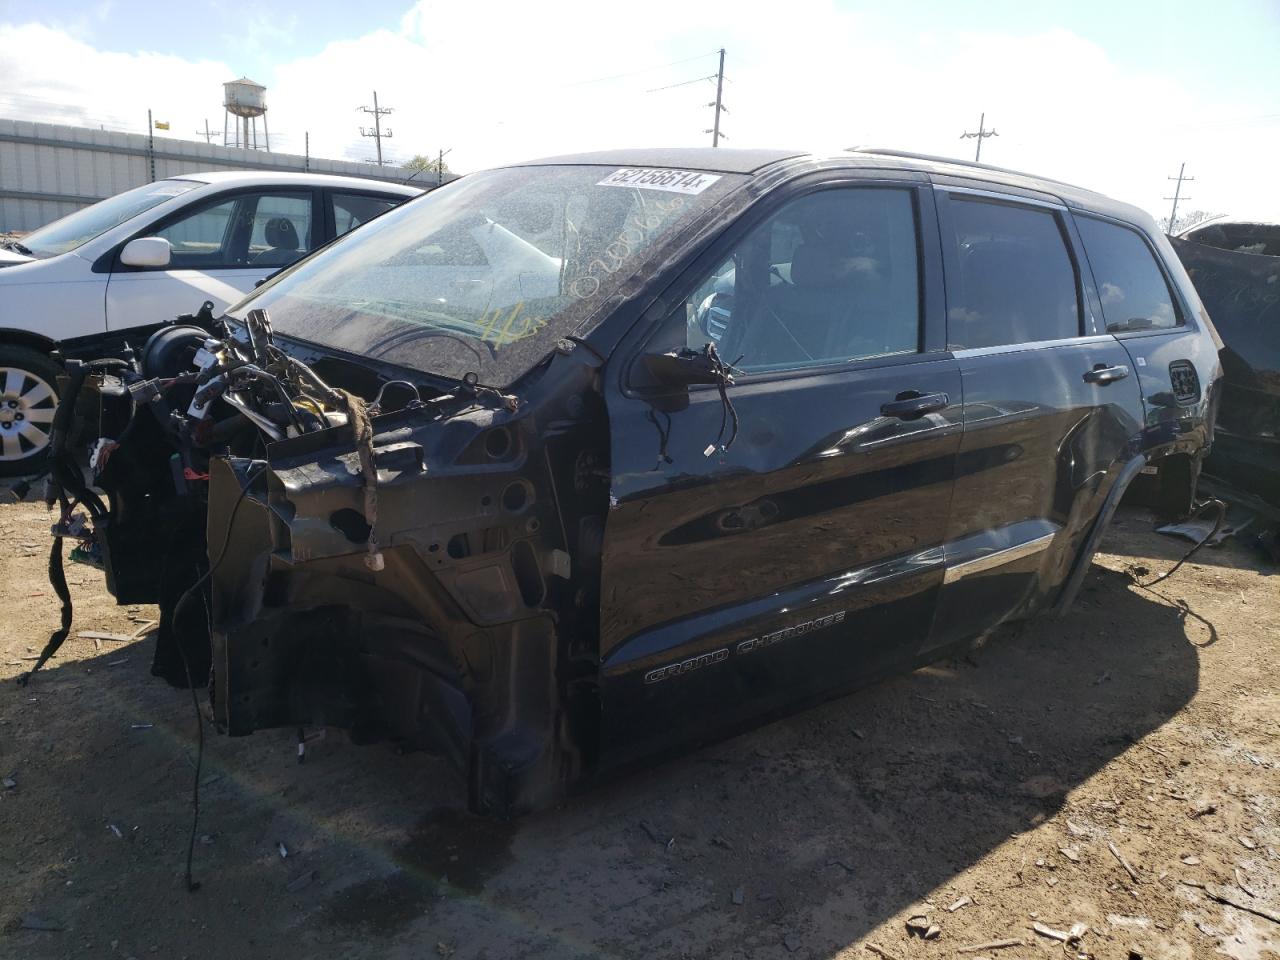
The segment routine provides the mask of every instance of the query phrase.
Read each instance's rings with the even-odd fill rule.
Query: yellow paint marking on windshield
[[[516,303],[506,316],[504,323],[501,308],[495,308],[491,315],[486,312],[477,324],[483,331],[479,339],[498,345],[508,344],[531,336],[546,326],[549,322],[549,318],[528,316],[522,318],[521,323],[516,322],[524,308],[524,301]]]

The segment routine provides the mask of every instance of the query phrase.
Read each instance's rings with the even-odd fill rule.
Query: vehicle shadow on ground
[[[355,748],[335,733],[311,745],[307,764],[297,766],[292,732],[208,740],[196,869],[203,890],[188,897],[180,880],[190,814],[194,721],[188,696],[146,676],[147,641],[61,667],[56,660],[25,690],[9,686],[0,697],[0,714],[27,716],[0,763],[19,770],[19,792],[44,805],[42,838],[15,838],[16,890],[0,941],[28,956],[65,952],[42,933],[12,929],[17,915],[32,908],[49,912],[86,939],[121,939],[123,955],[158,946],[164,956],[188,952],[194,923],[207,956],[270,940],[273,956],[305,956],[340,948],[344,956],[421,957],[424,943],[439,944],[455,957],[831,956],[895,914],[943,891],[967,867],[1060,809],[1068,792],[1178,712],[1197,691],[1199,664],[1180,611],[1131,586],[1127,575],[1094,566],[1074,612],[1062,620],[1038,620],[971,653],[887,682],[574,798],[562,808],[508,824],[475,820],[460,812],[464,791],[438,760],[381,746]],[[106,862],[113,881],[104,890],[68,886],[82,857]],[[160,915],[131,916],[131,900],[172,905]],[[39,712],[60,701],[57,729],[46,725]],[[147,932],[130,941],[134,921]]]

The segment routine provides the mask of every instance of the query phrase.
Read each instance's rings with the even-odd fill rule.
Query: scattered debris
[[[1216,804],[1212,802],[1207,801],[1202,803],[1189,812],[1189,816],[1193,819],[1197,819],[1201,817],[1216,813],[1217,809]]]
[[[1025,941],[1018,939],[1004,939],[1006,940],[991,941],[983,943],[957,948],[956,952],[960,954],[966,954],[979,952],[985,950],[995,950],[1023,946]]]
[[[882,960],[900,960],[897,956],[893,954],[873,943],[868,943],[864,945],[866,949],[882,958]]]
[[[1190,866],[1196,866],[1201,864],[1201,859],[1193,855],[1188,855],[1181,858],[1181,862],[1185,865]]]
[[[130,729],[137,730],[152,729],[155,724],[149,723],[136,723],[131,725]]]
[[[0,781],[3,785],[5,789],[11,790],[17,788],[17,782],[15,777],[11,775],[5,777]]]
[[[1238,866],[1233,869],[1237,884],[1242,891],[1252,898],[1256,898],[1257,894],[1248,885],[1243,871]]]
[[[1111,853],[1130,876],[1135,883],[1140,883],[1142,882],[1137,871],[1124,856],[1117,847],[1114,842],[1108,841],[1108,847]]]
[[[1080,857],[1078,849],[1073,847],[1062,847],[1058,850],[1066,859],[1075,864],[1080,863]]]
[[[316,876],[316,871],[312,870],[307,870],[297,876],[287,884],[286,888],[288,892],[297,892],[305,888],[311,884]]]
[[[135,638],[127,634],[120,634],[97,631],[83,631],[76,634],[77,638],[95,640],[102,640],[116,642],[130,642]]]
[[[278,840],[276,846],[278,852],[281,859],[287,859],[289,855],[289,851],[283,841]]]
[[[1232,906],[1238,909],[1269,920],[1280,925],[1280,912],[1259,906],[1250,904],[1235,897],[1226,890],[1205,884],[1204,889],[1207,896],[1220,903]]]
[[[1032,928],[1034,932],[1042,936],[1059,941],[1070,947],[1076,947],[1088,932],[1088,927],[1083,923],[1078,922],[1074,924],[1066,931],[1057,930],[1035,921]]]
[[[1085,828],[1077,824],[1068,818],[1065,822],[1065,824],[1069,834],[1074,837],[1080,838],[1089,836],[1089,831]]]
[[[731,898],[731,902],[736,906],[742,906],[745,900],[745,892],[743,886],[738,886],[732,891]]]
[[[123,839],[123,834],[116,825],[112,824],[108,824],[109,829],[113,832],[117,839]]]
[[[844,860],[837,858],[830,858],[825,865],[829,866],[838,866],[842,868],[847,872],[851,874],[856,872],[854,867]]]
[[[916,915],[909,918],[905,923],[908,933],[917,936],[923,937],[925,932],[929,929],[930,924],[926,915]]]
[[[800,949],[802,942],[800,937],[794,933],[789,933],[784,937],[783,944],[789,952],[795,952]]]
[[[1252,851],[1257,849],[1257,843],[1249,837],[1245,836],[1240,836],[1236,838],[1239,843],[1247,849]]]
[[[959,898],[947,908],[947,912],[953,913],[968,905],[972,904],[972,898],[966,895]]]
[[[139,625],[132,635],[130,639],[135,640],[139,639],[149,631],[152,627],[156,625],[157,621],[148,619],[137,621]]]
[[[455,948],[451,945],[443,941],[438,941],[436,945],[436,950],[438,955],[443,958],[446,958],[450,956],[455,952]]]
[[[22,915],[20,924],[23,929],[52,932],[58,932],[65,929],[62,922],[50,917],[31,912]]]
[[[639,825],[652,841],[663,846],[669,851],[674,847],[675,840],[674,836],[665,836],[657,831],[655,827],[646,820],[641,820]]]

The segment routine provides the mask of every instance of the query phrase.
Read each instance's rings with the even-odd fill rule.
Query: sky
[[[532,157],[609,147],[709,145],[718,48],[726,49],[724,145],[833,150],[868,144],[971,159],[980,114],[999,135],[983,141],[983,161],[1080,183],[1165,216],[1181,163],[1191,177],[1182,209],[1280,217],[1280,0],[1076,0],[1042,4],[1028,0],[858,2],[854,0],[745,0],[713,4],[682,0],[613,4],[592,0],[469,0],[465,3],[314,0],[305,5],[235,0],[186,0],[181,4],[133,0],[0,0],[0,116],[145,132],[148,109],[178,137],[203,140],[206,120],[219,143],[223,126],[222,83],[244,75],[265,85],[273,150],[301,153],[308,132],[313,156],[373,158],[374,143],[359,134],[376,89],[391,132],[383,154],[393,161],[447,149],[450,168],[465,172]]]

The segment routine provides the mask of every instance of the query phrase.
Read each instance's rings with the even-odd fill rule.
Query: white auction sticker
[[[616,171],[597,184],[601,186],[611,186],[641,188],[685,194],[699,194],[720,179],[719,175],[671,169],[655,168],[623,168]]]

